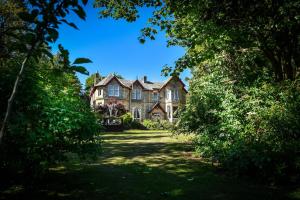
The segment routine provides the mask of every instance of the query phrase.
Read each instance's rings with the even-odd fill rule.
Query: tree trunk
[[[6,125],[11,112],[11,108],[14,101],[18,86],[25,67],[25,65],[27,61],[30,56],[32,49],[28,52],[28,53],[24,60],[23,61],[21,67],[14,84],[13,90],[8,101],[7,107],[4,119],[2,125],[0,133],[0,145],[1,145],[3,138],[5,130]]]

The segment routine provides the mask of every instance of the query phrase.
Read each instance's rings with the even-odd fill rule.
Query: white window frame
[[[98,96],[101,96],[102,92],[102,89],[98,89]]]
[[[167,92],[167,98],[168,100],[172,100],[172,91],[168,89]]]

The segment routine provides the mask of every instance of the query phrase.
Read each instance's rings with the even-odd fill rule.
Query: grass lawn
[[[42,180],[37,183],[33,187],[22,183],[23,181],[7,183],[0,185],[0,199],[39,199],[43,200],[52,199],[86,199],[109,200],[134,200],[147,199],[151,200],[184,199],[190,200],[197,199],[251,199],[255,200],[266,199],[300,199],[300,190],[296,188],[283,188],[269,187],[257,184],[249,180],[238,178],[233,178],[225,175],[209,163],[205,163],[193,155],[193,150],[192,145],[188,143],[188,139],[182,136],[178,138],[171,137],[170,133],[162,131],[148,131],[132,130],[120,133],[103,133],[103,152],[97,161],[90,163],[75,163],[52,168],[50,173]]]

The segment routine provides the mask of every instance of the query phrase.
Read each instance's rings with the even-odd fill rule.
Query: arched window
[[[140,119],[141,117],[140,109],[136,108],[133,108],[133,113],[134,119]]]

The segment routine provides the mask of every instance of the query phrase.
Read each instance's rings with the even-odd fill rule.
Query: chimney
[[[143,76],[143,82],[146,83],[147,81],[147,76]]]

